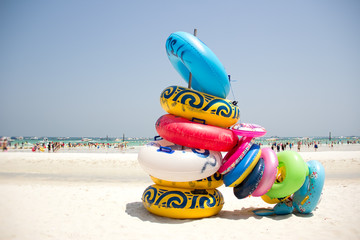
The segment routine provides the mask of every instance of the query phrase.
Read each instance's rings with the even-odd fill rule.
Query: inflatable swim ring
[[[224,204],[224,200],[221,192],[215,189],[197,190],[192,191],[189,189],[174,188],[161,186],[155,184],[148,187],[144,192],[142,196],[142,201],[145,208],[150,212],[157,215],[172,218],[184,219],[191,218],[201,218],[213,216],[220,212]]]
[[[292,213],[294,209],[292,201],[289,199],[287,199],[275,205],[274,209],[274,213],[277,215],[283,215],[290,214]]]
[[[235,187],[241,183],[250,173],[253,170],[257,163],[260,157],[261,153],[261,151],[259,145],[253,144],[249,151],[248,152],[242,160],[238,163],[234,169],[233,169],[228,173],[224,175],[224,180],[225,186]]]
[[[279,215],[283,215],[290,214],[292,213],[294,209],[293,205],[292,200],[288,199],[284,200],[284,201],[277,203],[273,209],[258,209],[253,211],[256,215],[261,216]]]
[[[236,134],[240,136],[255,137],[260,137],[266,134],[266,132],[265,128],[255,124],[245,123],[240,123],[233,125],[231,128]]]
[[[160,117],[155,124],[156,130],[160,136],[169,141],[179,145],[190,147],[190,148],[205,149],[217,151],[229,151],[236,145],[238,141],[238,137],[231,130],[214,126],[208,125],[192,122],[184,118],[179,117],[169,114],[167,114]]]
[[[240,117],[240,112],[238,106],[234,105],[230,100],[224,99],[183,87],[175,86],[170,86],[161,93],[160,99],[160,103],[163,109],[169,113],[178,116],[185,118],[189,120],[199,122],[205,124],[228,128],[237,122]]]
[[[187,83],[189,80],[189,74],[192,73],[192,88],[198,91],[206,93],[223,98],[226,98],[230,89],[230,85],[227,73],[219,60],[213,52],[201,41],[196,37],[191,34],[184,32],[175,32],[169,36],[166,42],[166,52],[171,63],[176,70],[184,79]]]
[[[310,160],[307,164],[309,168],[309,176],[307,176],[305,182],[301,188],[293,195],[293,203],[295,208],[301,213],[306,213],[304,214],[311,213],[315,209],[319,202],[324,184],[325,178],[325,172],[324,168],[320,162],[314,160]]]
[[[260,158],[258,162],[253,170],[238,186],[234,187],[233,191],[235,196],[239,199],[241,199],[245,198],[250,195],[254,192],[263,176],[265,164],[264,165],[264,160]]]
[[[219,169],[221,162],[221,153],[216,151],[196,149],[189,148],[174,144],[165,140],[158,140],[147,144],[140,149],[138,156],[139,163],[145,171],[150,175],[164,180],[181,182],[198,180],[213,175]]]
[[[279,183],[275,182],[270,190],[265,194],[271,198],[281,198],[292,194],[298,190],[303,184],[308,173],[308,168],[306,164],[302,158],[297,152],[289,151],[284,151],[277,154],[279,164],[278,167],[279,168],[285,167],[286,175],[283,181]]]
[[[262,195],[261,197],[263,201],[270,204],[274,204],[279,203],[284,201],[290,197],[291,197],[292,194],[285,197],[281,198],[270,198],[270,197],[266,195]]]
[[[277,174],[278,160],[275,152],[270,148],[262,148],[261,150],[261,154],[260,158],[264,159],[265,167],[264,171],[263,176],[258,186],[254,192],[253,191],[252,196],[258,197],[264,195],[271,188],[275,181],[276,175]]]
[[[224,184],[223,183],[223,177],[224,176],[217,172],[216,173],[206,178],[194,181],[182,182],[178,182],[168,181],[156,178],[152,176],[150,176],[153,182],[159,185],[169,187],[183,188],[190,189],[214,189],[219,187]]]
[[[253,144],[255,139],[248,137],[242,137],[236,146],[226,154],[222,161],[222,164],[218,171],[222,174],[225,174],[232,170],[243,158],[247,153]]]

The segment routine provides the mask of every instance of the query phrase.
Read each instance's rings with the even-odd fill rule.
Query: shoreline
[[[24,151],[22,152],[12,151],[0,152],[0,179],[13,178],[11,179],[22,178],[45,178],[49,181],[51,178],[64,180],[71,179],[85,179],[88,181],[118,181],[135,182],[139,180],[145,180],[148,176],[138,163],[137,158],[138,152],[132,152],[113,153],[104,152],[57,152],[53,153],[41,152],[32,152]],[[328,179],[345,178],[360,178],[360,144],[357,151],[353,151],[349,149],[350,145],[342,147],[342,151],[331,150],[331,151],[311,151],[297,152],[303,157],[304,161],[317,160],[323,164]]]

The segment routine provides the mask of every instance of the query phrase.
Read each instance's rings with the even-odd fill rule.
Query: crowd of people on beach
[[[271,149],[278,152],[287,150],[288,147],[291,151],[295,144],[298,152],[299,151],[300,152],[302,147],[306,147],[311,148],[312,146],[316,152],[320,146],[323,145],[333,148],[335,144],[336,145],[345,144],[360,144],[360,140],[353,140],[351,141],[349,140],[345,142],[339,141],[331,141],[324,143],[320,141],[298,141],[296,144],[292,142],[273,142],[269,145],[271,145]]]
[[[46,143],[36,143],[32,148],[32,152],[39,151],[44,152],[46,148],[49,152],[57,152],[58,150],[68,148],[66,149],[85,148],[93,149],[116,148],[122,150],[126,149],[128,146],[127,142],[117,143],[107,143],[87,142],[86,143],[80,142],[67,142],[69,143],[61,142],[50,142]]]
[[[276,143],[278,142],[273,142],[271,145],[271,149],[278,152],[287,150],[288,147],[290,151],[291,151],[295,144],[292,142],[284,142]],[[298,141],[296,145],[297,145],[297,151],[301,151],[301,147],[302,145],[304,146],[308,145],[308,147],[309,149],[311,145],[314,145],[315,152],[317,150],[319,145],[320,145],[320,142],[315,142],[317,141],[311,142],[309,142],[305,144],[303,142],[299,141]]]
[[[291,151],[295,144],[291,142],[284,142],[276,143],[278,142],[273,142],[271,145],[271,149],[278,152],[287,150],[288,147],[290,151]],[[297,150],[300,151],[301,149],[302,142],[298,141],[300,142],[297,142]],[[319,146],[317,145],[321,143],[315,143],[314,148],[315,146],[315,151],[316,151],[318,147]],[[310,146],[309,144],[308,146]]]

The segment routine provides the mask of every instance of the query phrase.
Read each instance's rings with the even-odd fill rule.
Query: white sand
[[[327,175],[322,200],[316,211],[309,215],[292,214],[285,216],[259,217],[251,212],[256,208],[269,208],[273,206],[253,197],[241,200],[236,199],[232,192],[232,188],[220,187],[225,199],[224,209],[216,216],[198,220],[179,220],[160,217],[151,214],[142,206],[141,196],[145,188],[152,183],[150,179],[137,163],[137,154],[109,153],[46,153],[12,152],[0,153],[0,239],[201,239],[295,239],[359,239],[360,233],[358,226],[359,221],[360,177],[360,148],[355,151],[344,151],[346,146],[335,151],[319,152],[300,152],[305,161],[315,159],[323,163]]]

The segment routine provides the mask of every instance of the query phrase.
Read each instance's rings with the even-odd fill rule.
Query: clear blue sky
[[[239,101],[240,121],[260,124],[266,128],[269,136],[327,136],[331,130],[333,136],[360,135],[360,1],[355,0],[251,1],[92,1],[66,0],[62,1],[32,0],[1,0],[0,6],[0,94],[2,102],[0,113],[0,135],[11,136],[117,136],[150,137],[156,134],[154,123],[165,112],[160,105],[159,99],[161,91],[171,85],[187,86],[166,58],[165,41],[173,31],[186,31],[192,33],[194,28],[198,28],[198,37],[212,49],[236,82],[232,84],[234,96],[230,93],[227,98]]]

